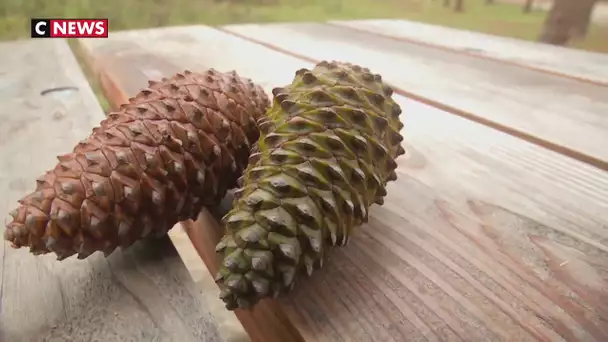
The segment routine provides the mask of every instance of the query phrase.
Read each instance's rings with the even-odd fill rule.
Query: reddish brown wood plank
[[[409,154],[399,160],[399,179],[389,186],[385,205],[372,207],[370,222],[358,229],[349,247],[334,250],[324,268],[309,278],[301,280],[293,293],[277,302],[306,341],[503,341],[605,341],[608,337],[608,292],[608,217],[608,173],[588,165],[469,121],[397,95],[404,112],[404,146]],[[171,64],[177,69],[202,70],[209,67],[225,70],[235,69],[244,76],[253,78],[267,90],[291,82],[295,70],[312,64],[208,27],[196,26],[113,33],[109,39],[84,42],[91,54],[113,63],[110,67],[129,72],[114,73],[117,84],[131,82],[151,68],[150,60]],[[212,251],[218,233],[212,220],[200,220],[186,228],[212,272],[215,264]],[[266,341],[277,340],[277,330],[256,330]],[[248,316],[253,325],[267,325],[268,316]]]

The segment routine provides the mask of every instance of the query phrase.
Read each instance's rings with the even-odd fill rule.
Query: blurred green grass
[[[546,13],[541,11],[524,14],[521,5],[506,3],[498,3],[488,6],[484,0],[465,0],[465,11],[457,14],[449,8],[444,8],[442,0],[223,0],[19,0],[0,0],[0,40],[9,40],[29,37],[29,18],[37,17],[109,18],[111,31],[164,26],[196,24],[218,25],[255,22],[323,21],[337,19],[388,18],[400,18],[463,29],[528,40],[535,40],[540,32]],[[585,39],[573,42],[571,46],[575,48],[608,53],[608,25],[601,26],[594,23]],[[107,108],[105,99],[99,98]]]

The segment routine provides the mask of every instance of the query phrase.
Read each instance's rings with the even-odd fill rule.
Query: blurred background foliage
[[[109,18],[111,31],[129,29],[176,25],[199,24],[216,25],[253,22],[320,21],[333,19],[400,18],[529,40],[537,40],[548,12],[540,6],[548,0],[535,0],[533,10],[526,14],[522,9],[527,0],[319,0],[48,0],[0,0],[0,39],[5,40],[29,37],[29,19],[33,17],[52,17]],[[602,23],[592,23],[585,37],[570,41],[569,46],[595,51],[608,52],[608,19]],[[454,6],[462,1],[463,11],[456,11]]]

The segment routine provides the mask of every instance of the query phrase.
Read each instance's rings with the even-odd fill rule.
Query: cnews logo
[[[108,38],[108,19],[31,19],[31,38]]]

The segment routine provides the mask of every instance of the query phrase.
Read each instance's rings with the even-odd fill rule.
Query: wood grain
[[[404,20],[378,19],[366,20],[330,21],[331,24],[369,32],[405,41],[455,52],[511,64],[599,85],[608,86],[608,56],[605,54],[533,42],[470,31]]]
[[[14,249],[4,242],[0,244],[0,342],[57,341],[222,341],[217,332],[217,324],[207,310],[205,303],[169,240],[164,239],[142,241],[126,251],[117,251],[107,258],[97,253],[84,260],[78,260],[74,257],[58,263],[52,255],[34,256],[25,249]],[[0,119],[0,157],[2,164],[0,175],[0,210],[4,218],[17,204],[16,200],[35,188],[34,180],[46,170],[55,166],[55,155],[69,152],[78,141],[90,134],[91,129],[103,119],[104,115],[65,40],[54,39],[0,43]]]
[[[187,69],[202,71],[214,65],[207,59],[201,57],[196,65],[177,60],[164,58],[163,50],[172,48],[169,46],[160,47],[158,51],[143,50],[138,42],[140,38],[147,39],[147,34],[154,34],[154,30],[144,30],[115,34],[108,40],[83,39],[79,42],[89,64],[96,74],[111,105],[116,108],[141,89],[146,86],[149,79],[159,79]],[[213,313],[225,328],[222,332],[224,336],[237,336],[235,330],[244,329],[253,341],[270,342],[299,341],[302,337],[289,321],[283,321],[284,313],[275,303],[267,301],[250,311],[239,310],[234,313],[227,311],[219,298],[219,290],[216,286],[214,291],[204,293],[208,303],[212,303],[216,311]],[[185,232],[190,238],[201,242],[196,247],[209,271],[205,274],[198,272],[192,276],[211,278],[217,270],[214,249],[221,236],[222,231],[213,220],[209,221],[209,213],[204,209],[196,225],[193,221],[181,222]],[[175,247],[180,248],[179,237],[173,237]],[[235,314],[243,326],[235,325]],[[181,247],[182,250],[189,247]]]
[[[608,115],[608,87],[594,85],[491,61],[453,53],[337,26],[304,23],[300,24],[231,25],[222,28],[226,31],[303,56],[319,60],[324,59],[346,60],[373,68],[384,75],[386,80],[398,88],[401,94],[449,110],[453,113],[520,137],[608,170]]]
[[[583,163],[401,96],[394,96],[403,108],[405,157],[399,159],[399,180],[390,184],[385,205],[372,207],[370,222],[357,230],[349,246],[333,250],[329,261],[311,277],[300,280],[294,292],[279,301],[288,318],[297,328],[306,341],[380,341],[607,341],[608,334],[608,173]],[[150,55],[184,68],[200,69],[202,65],[223,70],[237,69],[243,76],[253,78],[267,90],[290,83],[295,71],[312,64],[209,27],[193,26],[115,33],[107,40],[90,41],[91,49],[110,51],[107,56],[119,64],[124,56]],[[188,227],[193,242],[205,259],[212,259],[213,219],[200,220]],[[269,341],[277,339],[272,331],[259,332]],[[133,67],[144,62],[131,62]],[[258,324],[268,323],[260,318]]]

